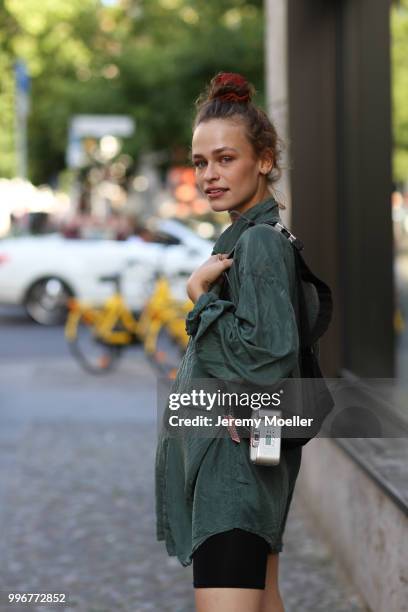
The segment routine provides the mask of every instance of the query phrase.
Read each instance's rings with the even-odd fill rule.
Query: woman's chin
[[[215,212],[221,212],[229,210],[230,206],[227,205],[227,204],[219,202],[210,202],[211,209]]]
[[[219,201],[215,200],[210,200],[209,202],[211,209],[215,212],[222,212],[231,210],[237,205],[229,201],[225,201],[224,202],[222,198]]]

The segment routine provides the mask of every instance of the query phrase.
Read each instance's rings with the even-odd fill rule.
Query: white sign
[[[107,135],[125,137],[129,137],[134,133],[135,127],[135,122],[131,117],[123,115],[77,115],[72,118],[70,127],[73,138],[83,138],[90,137],[101,138]]]

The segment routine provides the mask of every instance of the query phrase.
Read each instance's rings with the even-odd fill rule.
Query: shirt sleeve
[[[237,258],[233,261],[237,268],[236,294],[233,301],[220,299],[216,292],[211,291],[201,296],[187,318],[187,332],[194,337],[197,357],[201,364],[209,375],[226,381],[245,382],[256,384],[272,384],[282,378],[287,377],[297,364],[299,341],[296,317],[291,299],[290,277],[284,260],[282,248],[278,240],[271,240],[265,245],[261,242],[255,243],[255,235],[239,244],[241,248],[236,250]]]
[[[202,294],[197,301],[194,307],[187,316],[186,321],[186,330],[189,335],[196,335],[200,328],[200,333],[197,335],[201,335],[207,327],[225,312],[229,310],[234,311],[234,305],[232,302],[220,299],[215,291],[211,291]]]

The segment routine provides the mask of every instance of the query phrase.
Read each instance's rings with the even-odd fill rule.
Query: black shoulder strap
[[[311,334],[311,343],[313,343],[319,339],[328,329],[332,316],[333,307],[332,294],[330,289],[326,283],[313,274],[298,251],[295,251],[295,258],[297,270],[299,271],[299,276],[301,281],[312,283],[316,288],[319,298],[319,311],[317,319]]]
[[[277,221],[268,221],[268,220],[261,223],[272,226],[276,230],[283,234],[293,245],[297,251],[303,250],[304,244],[295,236],[281,223]]]
[[[302,347],[311,347],[327,330],[331,320],[333,308],[332,295],[330,288],[320,279],[313,274],[303,258],[300,252],[304,247],[303,243],[297,238],[279,221],[264,221],[259,223],[271,226],[277,231],[283,234],[291,243],[293,247],[295,259],[295,266],[298,290],[299,310],[299,330],[300,342]],[[312,283],[315,287],[319,297],[319,310],[315,325],[311,331],[310,329],[307,306],[302,282]],[[223,273],[223,280],[220,295],[224,292],[227,284],[229,284],[228,271]],[[233,256],[235,249],[234,247],[228,254],[228,259]],[[253,221],[250,225],[257,225]]]
[[[304,247],[303,243],[297,238],[282,224],[276,221],[265,221],[264,224],[269,225],[281,233],[290,241],[294,248],[296,274],[298,283],[299,307],[299,311],[301,330],[302,344],[306,346],[310,346],[316,342],[327,330],[331,320],[333,308],[332,294],[329,286],[312,273],[303,258],[300,252]],[[313,330],[310,330],[308,319],[306,302],[302,282],[312,283],[315,287],[319,297],[319,312]]]

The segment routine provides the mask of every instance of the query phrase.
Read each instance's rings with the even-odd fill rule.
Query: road
[[[96,612],[160,610],[164,612],[193,612],[192,568],[182,568],[177,559],[168,557],[163,544],[155,541],[153,473],[156,436],[156,396],[157,374],[139,348],[128,352],[116,373],[103,377],[94,377],[83,372],[73,360],[64,342],[62,328],[44,328],[30,323],[19,309],[0,308],[0,522],[2,534],[0,542],[0,612],[19,610],[5,602],[6,592],[13,591],[67,593],[69,605],[65,610],[80,612]],[[296,496],[288,523],[285,549],[281,556],[281,587],[288,612],[328,612],[356,612],[365,609],[332,558]],[[26,606],[22,610],[57,610],[50,605]]]

